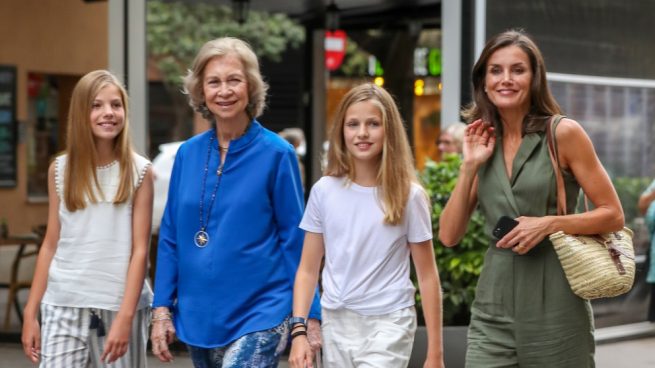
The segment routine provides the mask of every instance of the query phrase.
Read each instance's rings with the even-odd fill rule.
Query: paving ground
[[[655,367],[655,337],[634,340],[603,344],[597,346],[596,363],[596,368],[621,368],[625,367],[636,368],[646,368]],[[20,345],[16,343],[2,343],[0,346],[0,368],[34,368],[35,366],[29,363],[24,357]],[[156,358],[150,356],[148,360],[148,368],[166,368],[170,367],[183,368],[193,368],[190,360],[186,354],[182,354],[177,356],[176,360],[171,364],[160,363]],[[279,368],[287,368],[288,364],[284,361],[282,361]],[[450,368],[459,368],[457,367],[447,367]]]
[[[596,368],[620,368],[624,367],[639,368],[655,367],[655,337],[605,344],[597,346],[596,363]]]
[[[24,356],[20,344],[16,343],[0,343],[0,368],[34,368],[37,366],[30,363]],[[151,355],[148,358],[148,368],[193,368],[191,361],[187,354],[182,354],[178,353],[174,362],[170,363],[161,363],[158,359]],[[286,361],[281,361],[279,367],[280,368],[288,368],[288,365]]]

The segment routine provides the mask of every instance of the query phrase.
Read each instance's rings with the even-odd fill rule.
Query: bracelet
[[[292,331],[298,328],[305,328],[303,329],[307,330],[307,326],[302,324],[298,324],[294,325],[291,329],[291,331]]]
[[[295,337],[302,336],[307,336],[307,332],[303,330],[301,331],[297,331],[291,334],[291,339],[292,341]]]
[[[306,325],[306,319],[302,317],[290,317],[288,320],[288,324],[291,329],[294,325],[300,324],[301,325]]]
[[[164,321],[168,320],[168,321],[172,320],[172,316],[169,314],[162,314],[158,315],[154,315],[151,319],[151,322]]]

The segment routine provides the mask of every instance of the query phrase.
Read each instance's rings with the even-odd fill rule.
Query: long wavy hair
[[[502,126],[497,108],[489,99],[484,90],[488,62],[490,58],[497,50],[512,46],[516,46],[522,49],[528,57],[532,74],[532,79],[530,89],[530,109],[523,122],[523,134],[545,131],[546,122],[553,115],[562,114],[562,110],[554,98],[547,83],[545,62],[539,49],[533,40],[522,30],[509,30],[493,36],[485,46],[473,68],[472,74],[473,90],[473,102],[461,113],[469,122],[479,119],[492,123],[498,132],[502,132]]]
[[[404,214],[412,183],[418,183],[410,147],[401,116],[392,97],[386,90],[371,83],[366,83],[353,88],[343,97],[336,111],[329,140],[328,159],[325,175],[340,177],[346,176],[350,180],[355,179],[355,168],[353,158],[347,149],[344,137],[344,128],[346,112],[351,105],[365,101],[370,101],[378,107],[381,113],[384,130],[383,146],[377,174],[378,194],[383,206],[385,224],[397,225],[403,220]]]
[[[117,204],[126,202],[134,192],[134,175],[133,150],[130,135],[128,112],[128,97],[125,89],[117,77],[105,70],[97,70],[88,73],[80,79],[73,90],[69,108],[67,132],[67,146],[65,152],[67,156],[67,162],[64,174],[64,191],[63,196],[66,207],[70,212],[85,208],[87,202],[98,203],[97,193],[104,197],[97,178],[96,169],[98,162],[96,146],[91,127],[90,117],[93,101],[101,90],[111,85],[116,86],[120,94],[125,113],[123,129],[114,140],[114,149],[120,168],[120,184],[113,203]]]

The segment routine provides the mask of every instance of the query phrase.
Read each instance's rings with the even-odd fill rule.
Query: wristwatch
[[[302,317],[290,317],[288,321],[289,328],[293,328],[294,325],[299,324],[306,325],[306,319]]]

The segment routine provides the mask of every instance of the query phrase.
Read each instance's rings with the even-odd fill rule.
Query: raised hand
[[[471,123],[466,129],[463,144],[463,151],[464,161],[471,163],[477,166],[487,161],[493,152],[496,141],[494,127],[479,119]]]

